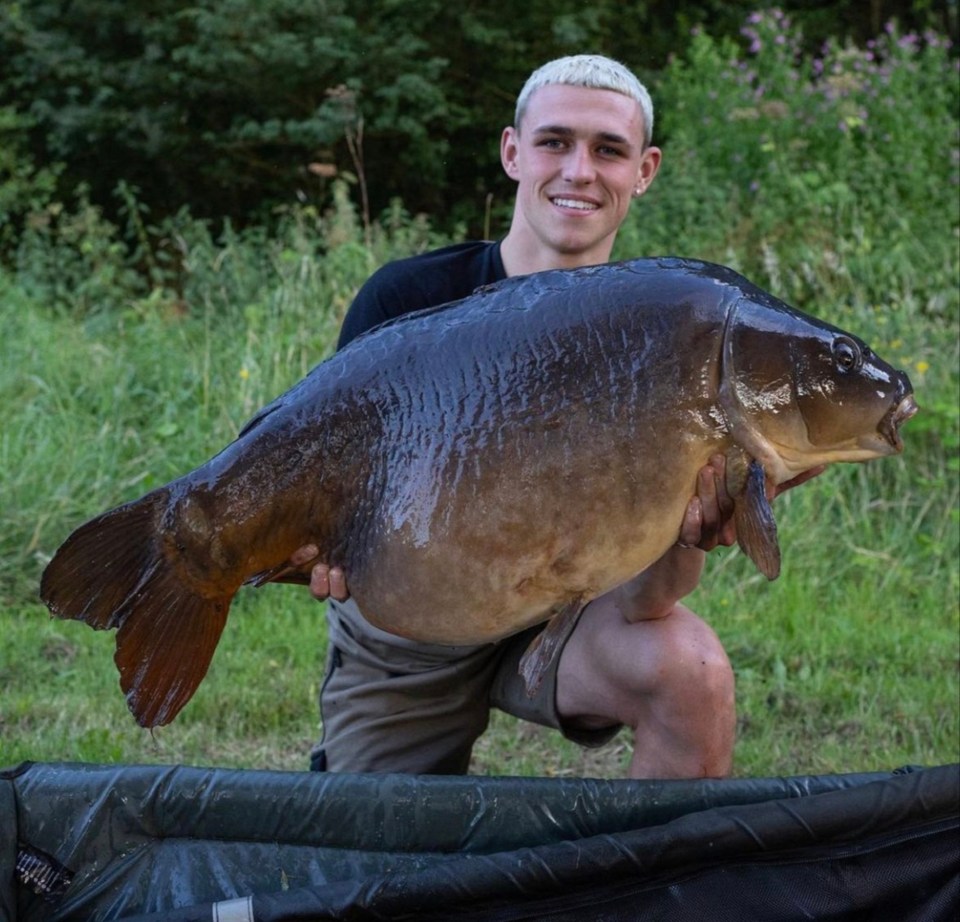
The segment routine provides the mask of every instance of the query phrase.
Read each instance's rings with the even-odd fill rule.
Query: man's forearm
[[[698,585],[705,561],[706,553],[698,549],[674,546],[653,564],[633,579],[614,590],[618,605],[625,619],[632,622],[662,618],[669,614],[675,604],[691,592]]]

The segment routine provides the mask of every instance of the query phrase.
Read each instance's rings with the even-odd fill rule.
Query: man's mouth
[[[595,203],[587,201],[562,197],[553,197],[551,200],[553,204],[559,207],[582,211],[594,211],[600,207]]]

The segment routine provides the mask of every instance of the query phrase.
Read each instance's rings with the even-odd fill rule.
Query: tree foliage
[[[451,4],[435,0],[212,0],[203,4],[164,0],[132,4],[117,0],[33,0],[0,6],[0,128],[17,162],[0,161],[0,225],[27,210],[38,195],[29,178],[36,175],[44,192],[55,175],[61,197],[85,188],[90,201],[116,215],[115,187],[121,180],[133,186],[155,214],[172,214],[186,204],[196,216],[250,221],[285,203],[329,201],[334,178],[345,177],[357,186],[356,199],[376,215],[395,198],[450,228],[459,221],[479,234],[488,205],[504,210],[512,192],[498,165],[499,130],[511,120],[514,97],[531,69],[553,56],[589,50],[617,56],[653,83],[672,55],[684,53],[696,25],[716,36],[737,36],[749,10],[771,4],[714,0],[652,0],[627,6],[614,0],[533,2],[505,11],[496,4]],[[873,35],[885,19],[896,16],[905,27],[930,25],[956,33],[956,0],[795,1],[787,4],[810,42]]]

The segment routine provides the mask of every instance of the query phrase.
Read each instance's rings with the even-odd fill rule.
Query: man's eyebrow
[[[545,125],[536,127],[533,131],[533,135],[548,135],[564,137],[574,137],[577,133],[574,129],[568,126],[560,125]],[[605,142],[625,146],[631,146],[631,142],[627,137],[611,132],[598,132],[594,137]]]

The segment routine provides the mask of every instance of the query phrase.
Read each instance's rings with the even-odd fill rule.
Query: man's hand
[[[338,601],[346,601],[349,597],[344,570],[339,567],[331,567],[325,563],[319,562],[312,567],[309,588],[312,595],[318,600],[322,601],[332,597]],[[316,559],[319,554],[319,549],[314,545],[307,545],[300,548],[291,555],[290,562],[293,566],[297,567],[307,564]]]
[[[698,473],[697,494],[688,504],[681,527],[678,543],[684,547],[695,547],[705,551],[711,550],[719,545],[730,546],[736,543],[736,529],[733,515],[734,503],[726,488],[725,457],[716,453]],[[826,465],[819,465],[777,486],[767,483],[767,497],[772,501],[776,496],[817,476],[825,470]]]

